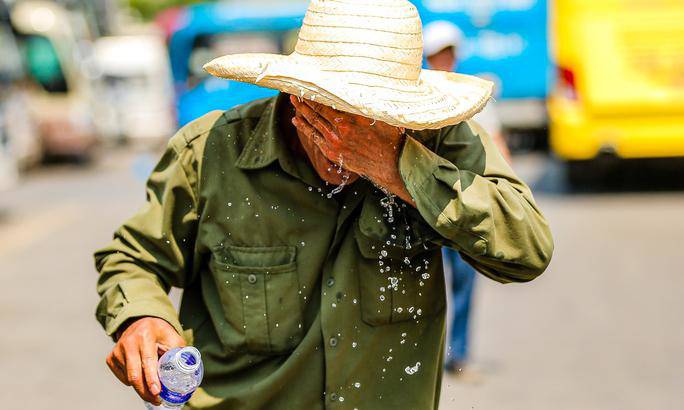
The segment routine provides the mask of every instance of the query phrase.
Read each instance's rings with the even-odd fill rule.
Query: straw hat
[[[438,129],[464,121],[483,109],[491,95],[492,83],[472,76],[422,69],[423,46],[421,21],[415,7],[406,0],[312,0],[305,16],[294,52],[290,55],[256,54],[239,54],[220,57],[204,65],[205,70],[215,76],[275,89],[320,103],[339,110],[382,121],[394,126],[418,130],[425,129]]]

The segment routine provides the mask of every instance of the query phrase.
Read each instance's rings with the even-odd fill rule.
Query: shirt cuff
[[[154,317],[162,319],[169,323],[179,334],[183,336],[183,329],[177,312],[164,290],[157,284],[148,280],[134,279],[121,282],[102,297],[96,313],[97,318],[109,336],[114,336],[121,325],[131,318]]]
[[[444,166],[454,168],[453,164],[442,158],[430,150],[418,141],[408,135],[399,158],[399,171],[406,188],[416,204],[418,210],[428,223],[432,226],[443,209],[436,204],[429,191],[425,186],[432,179],[435,172],[440,166]]]

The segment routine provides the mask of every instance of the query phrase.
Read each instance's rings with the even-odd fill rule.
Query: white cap
[[[448,21],[440,20],[427,24],[423,29],[423,45],[424,55],[427,57],[431,56],[448,47],[452,46],[457,48],[462,44],[464,37],[463,32],[454,24]]]

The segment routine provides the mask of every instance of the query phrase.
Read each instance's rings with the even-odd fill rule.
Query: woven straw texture
[[[310,4],[300,31],[295,51],[289,56],[266,54],[239,54],[220,57],[205,65],[205,70],[217,77],[256,84],[322,103],[333,108],[385,122],[391,125],[413,129],[437,129],[464,121],[483,109],[492,94],[492,83],[476,77],[422,69],[422,25],[416,8],[406,0],[313,0]]]

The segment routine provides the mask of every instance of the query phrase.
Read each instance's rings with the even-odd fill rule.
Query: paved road
[[[684,405],[684,326],[682,322],[684,274],[680,261],[684,246],[684,191],[569,195],[560,193],[557,168],[547,158],[531,156],[517,159],[518,172],[540,188],[537,198],[551,222],[558,248],[549,271],[533,284],[500,286],[483,278],[477,283],[473,343],[473,377],[466,381],[445,377],[442,399],[442,409],[532,410],[575,409],[681,409]],[[0,341],[0,382],[5,409],[141,409],[134,395],[109,375],[103,360],[111,345],[94,320],[93,313],[97,299],[94,289],[95,276],[91,256],[94,248],[107,242],[114,227],[143,202],[142,178],[152,160],[143,153],[117,151],[90,167],[54,166],[34,172],[16,192],[0,195],[0,325],[4,331]]]

